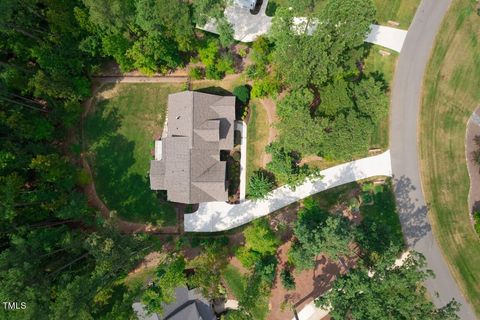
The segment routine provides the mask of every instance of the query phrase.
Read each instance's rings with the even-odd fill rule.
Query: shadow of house
[[[175,214],[172,206],[165,201],[165,196],[160,193],[156,193],[149,190],[149,183],[146,176],[131,172],[131,168],[135,165],[136,161],[134,154],[135,144],[117,131],[121,128],[122,118],[116,108],[106,111],[99,104],[98,110],[87,118],[85,129],[86,137],[89,144],[89,159],[94,169],[94,176],[96,188],[101,198],[109,209],[116,212],[123,218],[134,221],[162,224],[166,222],[174,223]]]

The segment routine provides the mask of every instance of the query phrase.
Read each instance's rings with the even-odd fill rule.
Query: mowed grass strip
[[[266,152],[265,148],[268,144],[269,126],[268,116],[266,110],[262,107],[258,101],[252,100],[250,103],[250,118],[247,127],[247,185],[251,175],[257,170],[263,167],[263,158]]]
[[[97,192],[110,210],[116,211],[119,216],[127,220],[162,225],[173,225],[176,221],[175,212],[171,204],[165,201],[165,194],[152,192],[149,186],[148,170],[155,139],[161,135],[165,118],[168,94],[182,90],[182,84],[119,84],[105,86],[98,96],[93,111],[87,118],[85,122],[85,134]]]
[[[394,21],[399,23],[398,28],[404,29],[408,29],[409,26],[413,18],[417,8],[421,0],[374,0],[377,10],[377,19],[379,24],[384,25],[388,25],[388,21]]]
[[[389,96],[398,57],[398,53],[377,45],[365,44],[366,50],[368,50],[368,54],[364,62],[364,73],[373,77],[378,81],[383,83],[388,96]],[[387,115],[375,128],[371,140],[371,148],[376,148],[387,149],[389,141],[389,119]],[[391,55],[383,55],[381,53],[388,53]]]
[[[474,109],[480,102],[480,49],[478,36],[480,32],[480,20],[475,11],[476,1],[466,0],[459,0],[453,2],[438,34],[435,47],[426,74],[420,124],[420,144],[423,190],[430,209],[430,217],[435,234],[454,275],[478,316],[480,316],[480,241],[470,222],[467,200],[469,189],[469,179],[466,166],[464,141],[467,120]]]

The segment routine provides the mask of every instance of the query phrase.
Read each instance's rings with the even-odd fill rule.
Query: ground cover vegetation
[[[424,91],[419,128],[423,188],[429,208],[430,217],[436,238],[440,245],[456,279],[477,315],[480,315],[480,288],[478,284],[480,280],[480,241],[472,226],[468,204],[469,179],[465,158],[465,132],[468,119],[480,102],[480,92],[477,85],[480,81],[480,46],[478,40],[480,25],[476,2],[467,0],[454,2],[443,20],[427,70],[424,85]]]
[[[132,221],[147,222],[158,225],[172,225],[176,223],[176,216],[173,206],[167,201],[165,192],[152,192],[149,187],[148,170],[153,151],[153,141],[161,136],[166,113],[167,101],[168,94],[182,90],[183,84],[118,84],[114,86],[106,86],[99,93],[90,113],[86,118],[84,124],[85,150],[92,168],[97,192],[108,208],[122,218]],[[108,99],[100,98],[112,91]]]

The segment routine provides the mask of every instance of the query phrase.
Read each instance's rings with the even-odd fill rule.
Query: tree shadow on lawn
[[[135,163],[134,153],[135,143],[117,132],[120,127],[122,119],[116,108],[108,112],[96,112],[88,117],[85,128],[90,145],[89,150],[92,156],[96,188],[99,195],[111,211],[116,211],[120,217],[137,222],[147,222],[158,225],[171,225],[176,223],[176,215],[173,206],[167,202],[165,192],[154,192],[150,190],[147,172],[143,177],[137,173],[128,172]]]

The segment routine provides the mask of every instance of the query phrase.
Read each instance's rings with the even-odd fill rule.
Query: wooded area
[[[81,150],[79,132],[83,101],[91,95],[91,79],[106,62],[114,60],[123,72],[138,70],[145,74],[167,73],[194,61],[201,61],[206,69],[190,73],[218,80],[235,70],[228,46],[234,43],[231,28],[222,15],[224,0],[197,0],[193,2],[176,0],[5,0],[0,5],[0,207],[0,234],[1,242],[0,265],[0,296],[4,302],[13,299],[27,302],[29,308],[13,313],[1,313],[1,319],[129,319],[132,315],[131,303],[142,294],[143,287],[127,288],[123,281],[130,270],[149,252],[162,249],[160,240],[149,235],[122,235],[88,205],[83,188],[89,179],[81,168]],[[363,73],[362,61],[365,56],[363,40],[376,13],[372,1],[352,0],[329,0],[322,11],[308,17],[325,22],[311,35],[297,34],[292,27],[292,13],[279,7],[271,34],[252,43],[253,64],[246,72],[254,82],[251,97],[283,95],[277,106],[279,138],[267,150],[272,153],[272,161],[267,167],[280,182],[294,185],[313,172],[309,167],[297,165],[302,156],[317,155],[330,159],[347,160],[367,153],[373,129],[388,112],[388,102],[385,96],[386,85],[379,75]],[[258,223],[245,230],[247,245],[239,254],[251,273],[237,318],[256,318],[256,297],[269,290],[275,276],[276,264],[274,253],[278,244],[274,234],[267,226]],[[223,268],[222,261],[205,246],[201,256],[190,262],[200,275],[189,280],[209,297],[216,297],[220,280],[217,271]],[[309,257],[335,239],[338,246],[331,251],[332,258],[347,254],[345,245],[352,238],[334,238],[347,227],[341,220],[331,218],[320,223],[332,232],[313,243],[316,247],[298,249]],[[153,281],[173,287],[186,281],[178,270],[184,268],[186,262],[173,256],[155,275]],[[152,286],[142,295],[150,310],[161,311],[161,301],[168,301],[169,295]],[[209,18],[215,18],[221,31],[218,38],[196,30],[195,25],[204,23]],[[274,185],[271,180],[258,180],[265,185],[257,193],[262,194]],[[298,244],[309,240],[310,233],[298,233]],[[284,273],[285,283],[289,284],[289,275]],[[298,6],[307,6],[309,1],[302,1]]]

